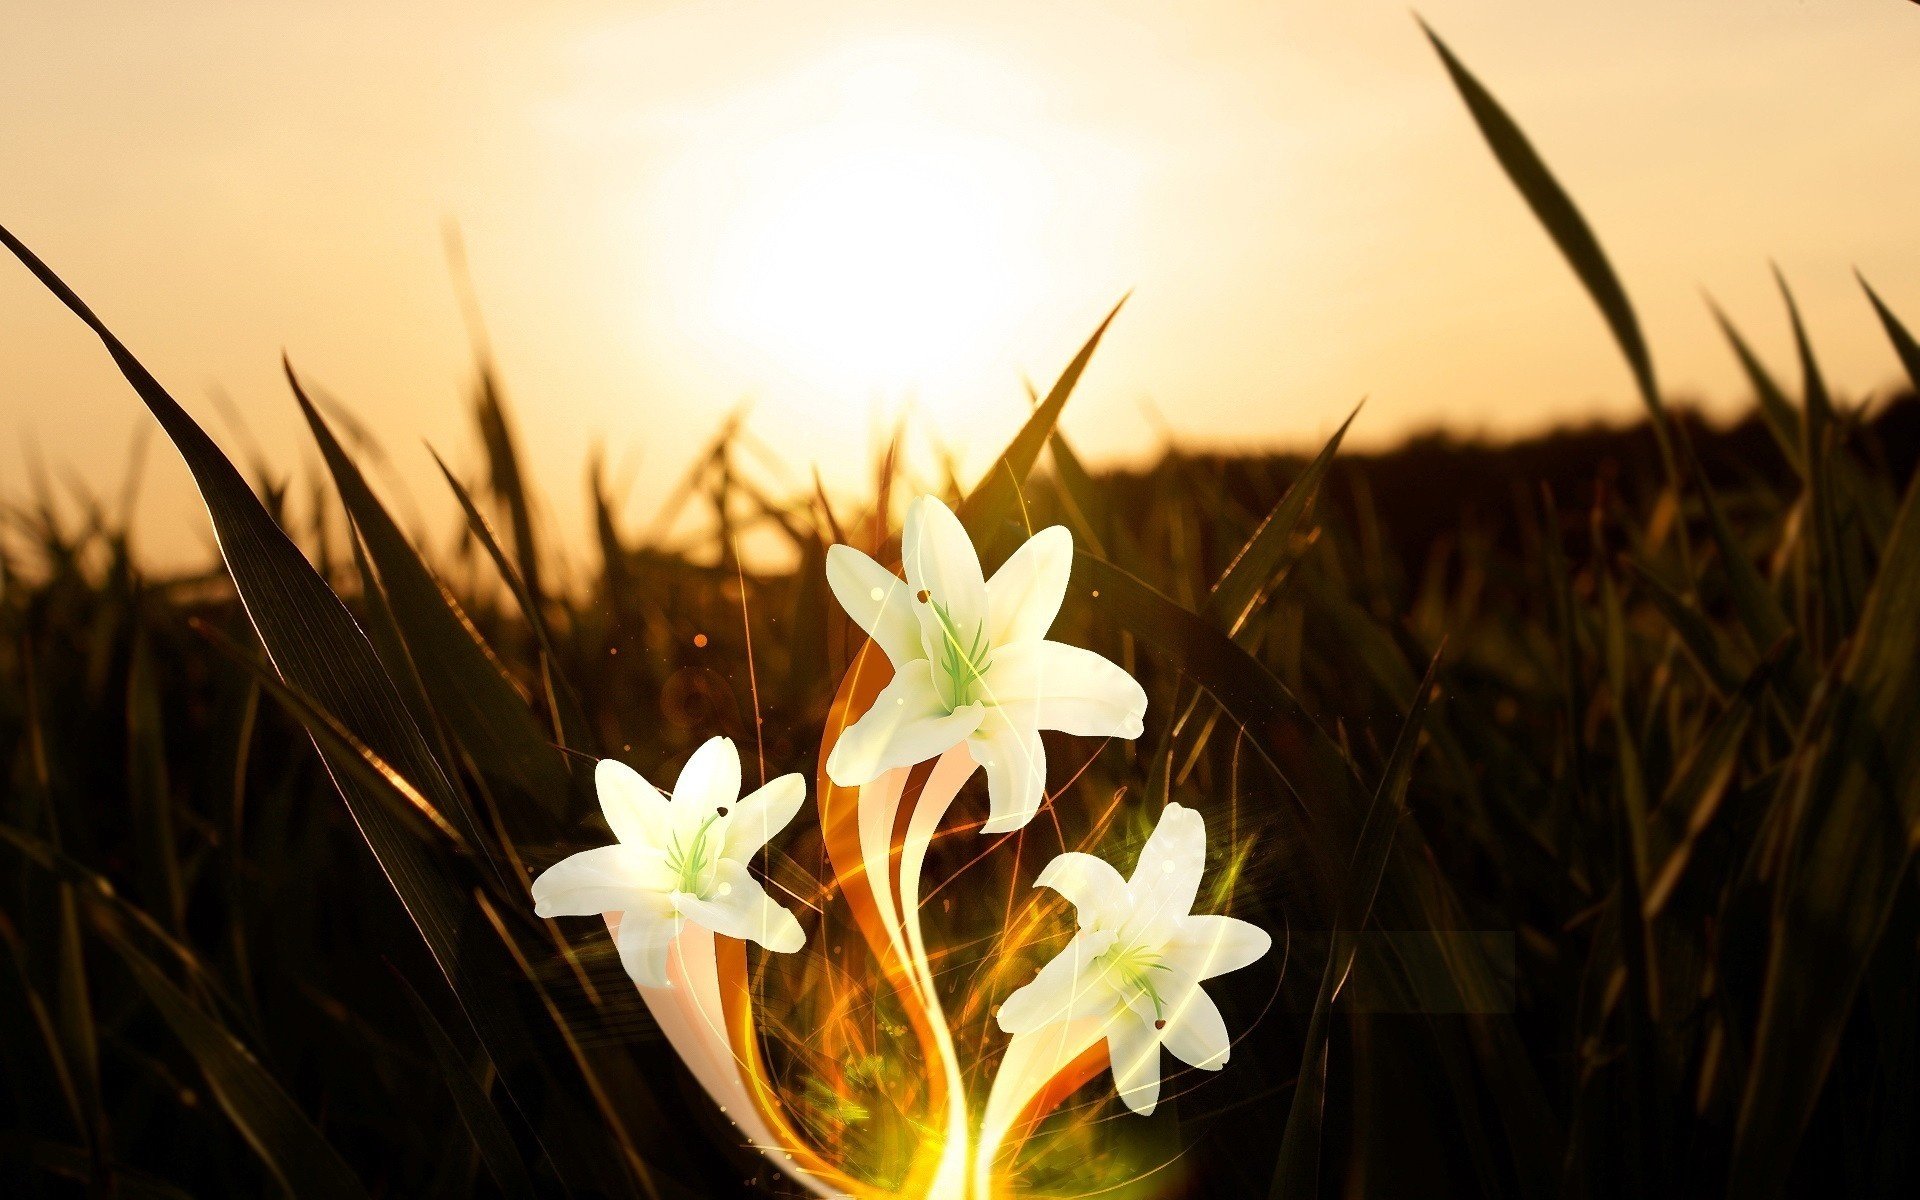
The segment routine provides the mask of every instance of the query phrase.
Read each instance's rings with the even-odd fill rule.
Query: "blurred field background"
[[[1920,1179],[1920,900],[1911,866],[1920,823],[1920,408],[1910,393],[1838,394],[1783,287],[1792,336],[1761,346],[1724,327],[1755,404],[1734,424],[1670,407],[1633,308],[1591,231],[1512,121],[1459,63],[1445,59],[1475,125],[1592,298],[1635,379],[1645,419],[1500,445],[1429,437],[1392,450],[1290,456],[1171,452],[1144,469],[1089,471],[1057,424],[1085,353],[1055,385],[960,509],[992,565],[1024,526],[1067,523],[1082,553],[1059,636],[1126,662],[1150,691],[1148,735],[1135,746],[1057,748],[1051,817],[982,865],[971,834],[949,841],[931,866],[935,898],[1015,895],[1039,858],[1085,837],[1124,862],[1165,798],[1199,807],[1221,840],[1219,903],[1276,931],[1285,950],[1222,987],[1235,1058],[1148,1120],[1063,1124],[1022,1162],[1022,1195],[1900,1195]],[[520,874],[601,837],[579,763],[606,752],[661,778],[708,734],[728,733],[770,773],[806,771],[852,642],[820,566],[836,540],[883,553],[904,498],[926,489],[959,503],[971,480],[882,455],[858,498],[779,484],[752,436],[724,427],[651,527],[627,518],[605,464],[585,468],[591,536],[562,527],[525,465],[522,409],[483,357],[467,410],[484,457],[446,472],[464,521],[448,529],[383,504],[382,450],[346,407],[315,391],[300,404],[324,471],[223,454],[124,351],[118,364],[199,479],[227,556],[226,568],[149,572],[129,525],[142,493],[41,480],[10,500],[0,602],[0,756],[4,756],[0,1161],[20,1195],[722,1195],[780,1183],[726,1134],[637,1009],[599,939],[532,920]],[[808,1134],[854,1162],[889,1162],[925,1114],[881,1046],[854,1095],[813,1096]],[[830,1064],[811,1059],[801,966],[768,960],[759,997],[781,1090],[805,1099]],[[1843,315],[1881,339],[1888,367],[1920,380],[1920,346],[1876,293]],[[797,824],[768,869],[802,895],[820,878],[818,839]],[[748,540],[775,543],[791,572],[741,557]]]

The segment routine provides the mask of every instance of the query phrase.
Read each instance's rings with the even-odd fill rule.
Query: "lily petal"
[[[788,825],[804,803],[806,792],[805,778],[799,773],[791,773],[777,778],[741,799],[730,811],[722,853],[723,858],[745,862],[752,857],[775,835]]]
[[[671,801],[683,821],[697,812],[702,818],[722,805],[731,805],[739,798],[741,789],[741,767],[738,751],[731,739],[717,736],[709,739],[696,750],[682,769],[674,785]]]
[[[1168,1051],[1191,1066],[1212,1071],[1220,1070],[1228,1061],[1231,1045],[1224,1019],[1216,1005],[1203,989],[1194,986],[1174,1005],[1168,1015],[1162,1041]]]
[[[987,700],[1004,711],[1010,721],[1038,728],[1056,730],[1079,736],[1137,738],[1142,732],[1147,699],[1142,686],[1121,668],[1090,650],[1050,641],[1027,641],[995,647],[982,684]]]
[[[933,602],[940,603],[964,639],[984,630],[987,617],[986,587],[975,549],[959,519],[935,497],[924,495],[914,499],[906,518],[902,538],[903,566],[916,603],[914,607],[923,642],[930,655],[945,643],[946,635],[933,611]],[[928,602],[918,602],[921,593],[927,594]]]
[[[872,781],[887,770],[934,758],[970,735],[977,728],[986,709],[979,705],[968,705],[949,713],[935,688],[931,663],[921,658],[900,668],[866,714],[841,734],[829,756],[826,769],[833,782],[844,787],[856,787]]]
[[[1126,1106],[1138,1115],[1150,1115],[1157,1105],[1160,1081],[1160,1035],[1152,1025],[1139,1021],[1129,1012],[1116,1017],[1107,1032],[1109,1054],[1115,1087]]]
[[[1212,978],[1247,966],[1264,956],[1272,944],[1271,934],[1244,920],[1221,915],[1193,915],[1183,920],[1164,953],[1168,964],[1197,980]]]
[[[668,974],[668,953],[683,923],[670,909],[650,905],[623,910],[616,943],[622,965],[635,983],[643,987],[664,988],[672,986]]]
[[[862,552],[846,545],[834,545],[827,551],[826,570],[829,587],[851,619],[877,643],[896,669],[922,655],[919,621],[914,611],[913,593],[906,582]]]
[[[804,931],[792,913],[772,899],[740,862],[722,861],[717,869],[714,889],[706,899],[680,892],[674,898],[678,911],[689,920],[722,935],[757,942],[770,950],[785,953],[796,952],[806,944]]]
[[[1107,982],[1100,978],[1097,960],[1113,943],[1112,933],[1082,933],[1077,935],[1026,984],[1009,995],[995,1014],[1000,1029],[1010,1034],[1026,1033],[1058,1022],[1115,1011],[1119,1006],[1118,996]]]
[[[1052,888],[1076,906],[1080,928],[1084,929],[1103,914],[1123,911],[1127,901],[1126,882],[1113,867],[1103,859],[1082,852],[1066,852],[1055,857],[1036,879],[1034,886]]]
[[[638,845],[654,845],[665,841],[667,827],[667,799],[660,791],[630,767],[611,759],[602,759],[595,766],[595,786],[605,819],[618,841]]]
[[[1037,728],[1010,723],[989,709],[979,729],[968,739],[970,753],[984,768],[988,779],[990,815],[980,830],[984,834],[999,834],[1025,827],[1045,800],[1046,753]]]
[[[1073,554],[1072,536],[1064,526],[1052,526],[1032,536],[1003,563],[986,585],[990,640],[996,646],[1044,638],[1057,616],[1068,586]]]
[[[1134,928],[1163,927],[1172,932],[1191,913],[1205,864],[1205,824],[1199,812],[1174,802],[1166,807],[1143,849],[1127,887],[1134,900]]]
[[[581,851],[549,867],[534,880],[531,888],[536,914],[542,917],[598,915],[609,911],[621,911],[649,891],[657,887],[665,875],[664,856],[644,846],[617,844]]]

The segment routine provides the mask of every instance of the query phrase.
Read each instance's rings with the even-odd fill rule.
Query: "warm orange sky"
[[[642,524],[728,409],[751,399],[750,427],[791,459],[844,483],[865,469],[876,427],[910,395],[926,429],[983,464],[1024,414],[1023,374],[1044,386],[1123,290],[1137,291],[1068,412],[1065,427],[1091,459],[1141,456],[1165,427],[1187,441],[1295,443],[1324,436],[1363,393],[1371,398],[1355,439],[1374,444],[1434,423],[1504,433],[1633,408],[1627,376],[1588,303],[1493,162],[1402,3],[563,3],[22,3],[0,21],[0,218],[60,270],[229,449],[240,444],[209,396],[224,390],[270,456],[287,467],[312,460],[277,369],[280,350],[376,429],[431,512],[442,512],[421,439],[471,462],[475,444],[461,403],[469,354],[442,247],[442,221],[458,220],[531,458],[568,533],[581,530],[581,464],[596,439],[636,471],[627,520]],[[1732,403],[1746,393],[1700,299],[1710,290],[1784,372],[1792,365],[1767,260],[1794,282],[1831,378],[1853,396],[1890,385],[1897,369],[1849,274],[1857,264],[1908,319],[1920,321],[1920,8],[1903,0],[1636,0],[1597,5],[1432,0],[1420,9],[1523,123],[1601,234],[1637,303],[1668,390]],[[20,496],[25,447],[96,482],[115,480],[143,411],[76,323],[12,263],[0,263],[0,496]],[[174,556],[211,541],[178,461],[156,445],[142,509],[147,547]]]

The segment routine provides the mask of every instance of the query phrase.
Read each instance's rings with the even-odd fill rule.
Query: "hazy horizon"
[[[279,372],[281,351],[382,440],[413,497],[447,513],[423,441],[462,462],[478,461],[466,400],[473,358],[442,236],[456,222],[531,466],[567,535],[583,533],[582,467],[595,444],[631,483],[624,519],[643,527],[730,411],[750,402],[747,429],[780,452],[798,482],[817,464],[831,487],[854,484],[901,409],[977,471],[1027,410],[1023,378],[1044,388],[1121,293],[1133,295],[1067,412],[1064,429],[1092,462],[1138,461],[1163,443],[1307,446],[1368,397],[1354,444],[1375,447],[1432,427],[1503,436],[1638,412],[1628,376],[1598,317],[1487,151],[1405,5],[1065,4],[1039,8],[996,1],[913,11],[856,2],[774,10],[738,4],[471,6],[455,22],[363,3],[29,9],[11,14],[1,48],[0,219],[61,273],[238,459],[250,453],[213,396],[222,392],[276,467],[302,471],[316,460]],[[1885,2],[1625,3],[1601,9],[1436,1],[1419,9],[1517,117],[1594,226],[1636,302],[1667,392],[1728,416],[1749,393],[1702,296],[1710,292],[1785,380],[1797,379],[1770,261],[1793,285],[1831,385],[1854,399],[1894,385],[1899,369],[1852,276],[1857,266],[1900,313],[1920,313],[1920,147],[1909,127],[1920,106],[1920,7]],[[17,265],[0,269],[0,500],[20,499],[29,452],[105,491],[118,486],[143,409],[89,335]],[[211,538],[183,468],[156,436],[141,497],[142,546],[164,561],[197,558]]]

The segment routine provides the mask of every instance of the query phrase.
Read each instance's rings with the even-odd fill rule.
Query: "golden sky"
[[[278,371],[280,351],[375,430],[430,513],[443,513],[422,441],[471,463],[476,445],[461,398],[470,356],[441,235],[457,220],[529,453],[563,529],[582,530],[582,463],[596,441],[632,480],[626,519],[643,524],[727,411],[750,402],[749,427],[794,465],[850,486],[894,413],[910,404],[924,433],[982,466],[1025,414],[1024,377],[1044,386],[1123,291],[1136,292],[1066,415],[1066,430],[1093,460],[1140,459],[1163,442],[1297,444],[1326,435],[1361,395],[1371,398],[1354,438],[1374,445],[1434,424],[1502,434],[1633,409],[1629,381],[1597,317],[1481,143],[1403,2],[1380,2],[581,3],[20,3],[0,19],[0,218],[56,267],[232,451],[245,444],[212,396],[224,392],[270,460],[290,468],[313,461]],[[1920,321],[1920,7],[1897,0],[1624,0],[1609,4],[1432,0],[1420,9],[1521,121],[1597,228],[1637,303],[1668,390],[1731,405],[1746,393],[1701,299],[1710,291],[1786,374],[1792,365],[1768,260],[1793,280],[1832,381],[1855,397],[1889,387],[1898,370],[1850,275],[1857,265],[1910,321]],[[0,262],[0,495],[19,498],[27,450],[102,486],[118,479],[142,409],[78,326],[17,267]],[[154,446],[142,510],[146,546],[167,556],[211,542],[172,451]]]

